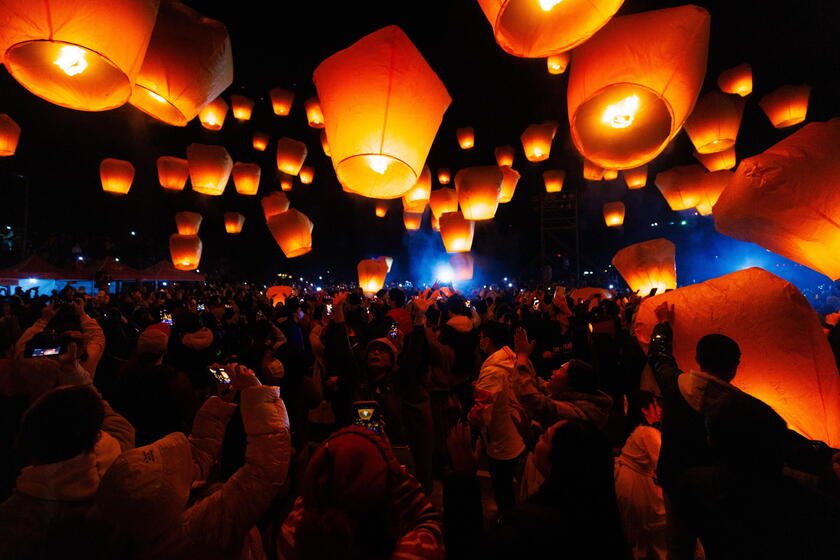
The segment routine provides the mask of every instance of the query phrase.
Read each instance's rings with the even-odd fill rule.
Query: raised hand
[[[657,306],[654,312],[656,318],[659,323],[667,322],[668,323],[673,324],[674,318],[674,305],[664,302]]]
[[[525,329],[519,326],[514,333],[514,349],[518,357],[526,359],[531,355],[536,345],[536,341],[529,341]]]

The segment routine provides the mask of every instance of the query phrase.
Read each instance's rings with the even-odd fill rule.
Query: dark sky
[[[226,259],[241,276],[274,274],[281,271],[311,275],[344,270],[349,277],[358,259],[383,254],[397,256],[397,272],[408,276],[414,250],[414,267],[420,267],[419,249],[442,251],[442,245],[426,221],[421,234],[405,234],[398,199],[385,220],[373,219],[374,201],[343,193],[319,144],[319,131],[307,127],[302,102],[315,92],[310,75],[320,61],[367,34],[391,23],[401,26],[437,72],[453,98],[428,159],[431,169],[494,164],[493,149],[503,143],[518,147],[514,166],[522,175],[514,201],[501,207],[494,222],[477,226],[474,252],[489,271],[523,275],[534,269],[539,249],[537,195],[542,188],[543,169],[566,168],[568,184],[581,189],[581,235],[584,268],[603,267],[619,247],[663,235],[699,253],[716,243],[711,218],[694,219],[684,228],[651,182],[655,173],[673,166],[694,163],[690,141],[683,132],[652,164],[648,189],[628,192],[622,180],[588,184],[580,178],[580,164],[568,138],[565,96],[567,76],[549,76],[543,59],[518,59],[497,47],[490,27],[475,0],[325,2],[240,0],[233,2],[186,2],[201,13],[225,22],[232,37],[235,82],[225,94],[243,93],[259,99],[251,121],[240,123],[229,116],[220,132],[203,130],[196,119],[183,129],[163,125],[128,105],[112,111],[88,113],[59,108],[31,95],[0,69],[0,112],[9,113],[24,129],[17,155],[0,162],[0,219],[19,228],[23,222],[23,174],[30,183],[30,233],[37,240],[48,231],[112,235],[130,264],[149,264],[133,261],[132,229],[163,257],[168,257],[167,238],[175,229],[172,214],[183,209],[203,212],[204,272]],[[784,84],[809,83],[813,88],[807,121],[831,119],[840,95],[840,49],[837,31],[840,8],[833,0],[801,0],[780,4],[757,0],[696,2],[711,11],[712,27],[707,78],[703,91],[713,88],[719,71],[744,61],[753,64],[755,91],[748,99],[737,147],[739,159],[761,152],[796,129],[774,130],[756,103],[761,96]],[[309,144],[308,164],[317,167],[313,185],[296,185],[290,196],[293,206],[308,214],[315,224],[313,252],[287,261],[267,231],[258,199],[277,187],[273,142],[263,154],[250,148],[253,130],[300,139]],[[185,156],[185,147],[192,142],[224,145],[236,161],[259,162],[264,173],[259,197],[237,195],[231,183],[222,198],[165,191],[158,186],[154,160],[161,155]],[[523,157],[518,137],[528,124],[551,119],[560,123],[549,162],[529,163]],[[103,194],[99,180],[99,163],[105,156],[131,160],[137,170],[134,185],[126,197]],[[297,95],[291,115],[283,119],[272,114],[267,92],[274,85],[294,89]],[[624,200],[628,214],[623,228],[607,230],[600,213],[603,202]],[[237,209],[246,215],[245,231],[237,238],[223,234],[222,212]],[[679,4],[652,0],[627,0],[618,14],[627,14]],[[476,129],[476,147],[469,151],[459,150],[454,129],[469,125]],[[665,224],[652,231],[651,222]]]

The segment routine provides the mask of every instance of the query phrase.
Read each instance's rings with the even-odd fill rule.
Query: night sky
[[[567,75],[549,76],[544,59],[519,59],[504,52],[494,41],[490,26],[475,0],[408,2],[269,2],[262,0],[239,0],[235,2],[185,2],[202,13],[225,23],[231,36],[234,60],[234,84],[223,94],[241,93],[258,99],[251,121],[237,122],[229,112],[222,131],[207,131],[195,120],[183,129],[164,125],[129,105],[112,111],[89,113],[60,108],[33,96],[0,69],[0,113],[9,113],[23,129],[16,156],[0,160],[0,221],[21,230],[24,219],[24,183],[30,184],[29,231],[36,247],[48,232],[110,234],[128,265],[147,266],[151,257],[168,258],[167,236],[175,232],[173,213],[187,209],[204,214],[202,273],[225,267],[241,279],[266,279],[280,271],[310,276],[332,272],[351,279],[358,259],[388,254],[397,257],[392,277],[421,279],[432,261],[446,258],[438,234],[430,230],[428,211],[421,233],[405,233],[400,200],[391,201],[389,214],[383,221],[373,217],[374,201],[342,192],[318,139],[321,131],[307,127],[302,101],[316,93],[310,76],[320,61],[371,32],[390,24],[400,25],[423,54],[453,97],[427,161],[432,170],[494,164],[493,148],[504,143],[518,148],[514,166],[522,175],[513,202],[501,206],[494,221],[477,225],[473,251],[487,278],[504,274],[525,278],[539,275],[539,236],[538,201],[544,169],[561,168],[567,171],[566,186],[581,191],[580,220],[582,270],[602,270],[618,248],[655,237],[667,237],[677,243],[680,283],[703,280],[741,266],[741,262],[716,265],[715,254],[728,251],[748,259],[754,253],[714,232],[712,218],[672,213],[652,181],[658,171],[694,162],[691,143],[684,131],[650,165],[648,188],[629,192],[622,179],[595,183],[580,179],[581,163],[569,139],[565,99]],[[840,3],[830,0],[800,0],[782,5],[758,0],[732,0],[717,2],[695,2],[711,12],[712,22],[707,78],[701,93],[716,87],[718,73],[745,61],[753,65],[754,90],[747,103],[736,148],[739,159],[759,153],[800,127],[775,130],[757,104],[760,97],[782,85],[807,83],[813,87],[807,122],[836,117],[840,90]],[[193,142],[224,145],[235,161],[260,163],[263,171],[259,197],[238,196],[231,181],[222,197],[165,191],[158,184],[154,160],[161,155],[185,156],[186,146]],[[315,222],[313,252],[287,261],[267,230],[258,199],[280,186],[276,174],[274,140],[284,135],[304,141],[310,149],[306,163],[317,168],[313,185],[296,184],[289,196],[292,204]],[[552,119],[560,123],[548,162],[532,163],[525,160],[518,138],[527,125]],[[136,168],[135,181],[127,197],[103,193],[99,179],[99,162],[107,157],[130,160]],[[275,85],[297,92],[290,116],[274,116],[267,93]],[[601,214],[602,203],[621,199],[628,207],[624,227],[607,229]],[[239,211],[246,215],[245,229],[238,237],[224,234],[222,212]],[[618,15],[680,5],[674,2],[627,0]],[[455,128],[474,126],[477,146],[466,152],[457,147]],[[250,147],[254,130],[269,132],[273,141],[264,153]],[[802,275],[808,282],[825,278],[816,273]],[[791,264],[774,257],[763,265]],[[156,255],[138,250],[145,243]]]

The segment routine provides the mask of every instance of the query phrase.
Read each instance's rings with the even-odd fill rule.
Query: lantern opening
[[[359,154],[347,158],[336,165],[337,178],[342,185],[357,184],[367,185],[364,195],[374,198],[390,199],[400,197],[416,183],[418,177],[410,167],[402,161],[389,155],[379,154]]]

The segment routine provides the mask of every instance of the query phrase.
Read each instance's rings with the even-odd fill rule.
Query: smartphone
[[[215,367],[209,367],[208,370],[213,377],[217,383],[223,383],[227,384],[231,383],[230,378],[224,367],[213,368]]]
[[[166,325],[172,326],[173,322],[172,316],[171,313],[161,313],[161,323],[168,324]]]
[[[375,401],[357,401],[353,403],[353,421],[355,425],[359,426],[372,431],[378,435],[381,435],[383,429],[380,412],[379,404]]]
[[[204,312],[206,309],[206,307],[204,303],[201,303],[197,304],[196,308],[198,312]]]
[[[61,352],[61,346],[49,346],[47,347],[33,347],[30,352],[28,352],[26,357],[43,357],[58,356]]]
[[[326,304],[326,311],[327,315],[332,315],[333,311],[333,306],[331,303],[327,303],[329,304]]]
[[[256,320],[259,321],[263,320],[266,318],[265,315],[262,310],[258,310],[256,314]]]
[[[465,302],[464,302],[466,307],[469,308],[471,307],[471,302],[469,300],[465,300]]]
[[[657,294],[658,288],[659,287],[655,287],[651,289],[648,295],[648,297],[652,297]]]
[[[539,308],[540,300],[535,298],[532,304],[534,310],[538,310]]]
[[[390,326],[388,334],[389,338],[394,339],[398,336],[398,323],[394,323]]]

